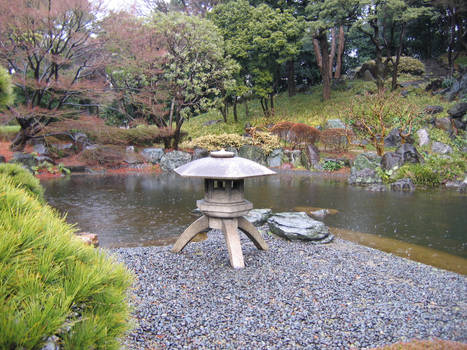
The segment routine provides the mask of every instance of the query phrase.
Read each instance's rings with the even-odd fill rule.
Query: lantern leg
[[[175,243],[171,250],[172,252],[177,253],[183,250],[186,245],[199,233],[205,231],[209,229],[209,222],[207,217],[203,215],[203,216],[198,219],[189,226],[179,237]]]
[[[238,226],[248,237],[255,245],[258,249],[263,250],[267,250],[269,249],[267,244],[257,229],[253,224],[243,217],[239,217],[238,220]]]
[[[223,230],[229,254],[230,263],[232,267],[237,269],[245,267],[244,262],[239,233],[238,232],[238,224],[236,219],[222,219]]]

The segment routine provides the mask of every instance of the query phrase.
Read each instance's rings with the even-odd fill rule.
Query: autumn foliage
[[[270,131],[286,142],[291,143],[295,147],[301,144],[315,144],[319,140],[320,136],[320,131],[315,128],[302,123],[294,123],[286,121],[278,123],[271,128]]]
[[[325,150],[329,148],[334,151],[342,151],[347,150],[348,146],[351,142],[354,136],[353,130],[340,129],[336,128],[331,128],[333,129],[328,129],[321,131],[320,136],[320,141],[324,146]]]

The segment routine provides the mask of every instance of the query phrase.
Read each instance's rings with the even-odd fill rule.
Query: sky
[[[129,10],[134,4],[138,5],[142,3],[142,1],[140,0],[104,0],[104,5],[110,10]]]

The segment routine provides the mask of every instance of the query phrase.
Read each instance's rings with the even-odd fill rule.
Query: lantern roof
[[[223,150],[215,152],[211,152],[209,157],[199,159],[186,164],[179,167],[174,170],[176,173],[184,177],[192,177],[227,180],[234,180],[246,178],[272,175],[277,174],[268,168],[248,159],[236,156],[233,152],[227,152]]]

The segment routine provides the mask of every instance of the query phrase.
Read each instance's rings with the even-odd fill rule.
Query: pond
[[[315,207],[337,209],[337,214],[328,216],[323,220],[329,226],[353,231],[369,233],[435,249],[466,258],[467,196],[456,192],[443,190],[419,191],[413,193],[373,192],[347,185],[345,181],[320,178],[301,173],[284,172],[274,176],[246,180],[245,192],[246,198],[253,202],[255,208],[271,208],[275,211],[291,211],[296,207]],[[77,175],[65,178],[46,180],[41,183],[45,188],[47,201],[61,212],[67,213],[67,221],[78,224],[81,230],[99,234],[100,245],[109,247],[169,244],[195,219],[191,212],[195,205],[195,201],[203,196],[203,180],[182,178],[174,174],[158,175],[123,175],[101,176]]]

